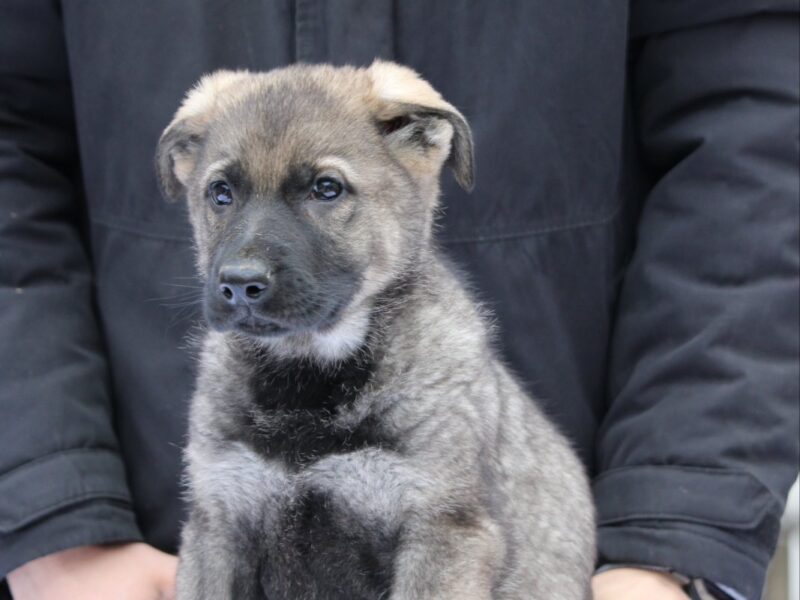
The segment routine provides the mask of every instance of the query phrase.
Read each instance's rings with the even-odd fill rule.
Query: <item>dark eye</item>
[[[209,194],[213,203],[218,206],[225,206],[231,204],[233,200],[232,192],[228,184],[224,181],[219,180],[212,182],[209,186]]]
[[[330,201],[335,199],[340,196],[343,190],[343,186],[342,183],[335,179],[330,177],[320,177],[315,181],[311,192],[313,197],[318,200],[325,201]]]

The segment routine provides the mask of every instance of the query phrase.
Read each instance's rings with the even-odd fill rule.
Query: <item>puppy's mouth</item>
[[[219,315],[209,314],[209,322],[213,328],[222,331],[236,331],[250,336],[264,338],[274,338],[309,332],[326,332],[334,327],[349,303],[349,298],[334,302],[329,310],[321,311],[321,316],[311,315],[283,318],[271,315],[266,315],[250,309],[237,310],[235,314]]]
[[[231,328],[249,335],[259,337],[277,337],[286,335],[290,333],[295,329],[289,325],[272,319],[268,319],[251,314],[246,317],[238,319],[231,324]]]

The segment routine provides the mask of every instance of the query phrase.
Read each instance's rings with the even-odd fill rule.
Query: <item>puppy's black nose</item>
[[[253,304],[266,297],[270,284],[269,272],[265,266],[255,263],[245,262],[247,263],[235,263],[223,265],[220,269],[218,291],[228,304]]]

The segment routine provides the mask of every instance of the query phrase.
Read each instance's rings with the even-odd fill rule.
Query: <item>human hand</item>
[[[174,600],[177,558],[142,543],[129,543],[116,545],[78,547],[51,554],[26,563],[8,574],[7,579],[14,600],[109,600]]]
[[[615,568],[596,575],[592,578],[592,585],[594,600],[687,600],[688,596],[683,591],[680,584],[673,577],[666,573],[634,568]]]

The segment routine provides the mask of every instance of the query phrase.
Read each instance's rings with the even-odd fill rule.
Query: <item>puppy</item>
[[[506,599],[581,600],[588,597],[594,558],[593,509],[586,478],[572,450],[496,357],[488,320],[431,239],[441,168],[447,163],[464,189],[473,184],[473,152],[470,128],[462,115],[412,70],[392,63],[375,62],[369,69],[296,66],[264,73],[221,71],[203,78],[190,92],[158,143],[157,170],[166,196],[188,200],[208,325],[192,407],[186,461],[191,514],[183,532],[178,580],[179,600],[319,599],[464,600]]]

